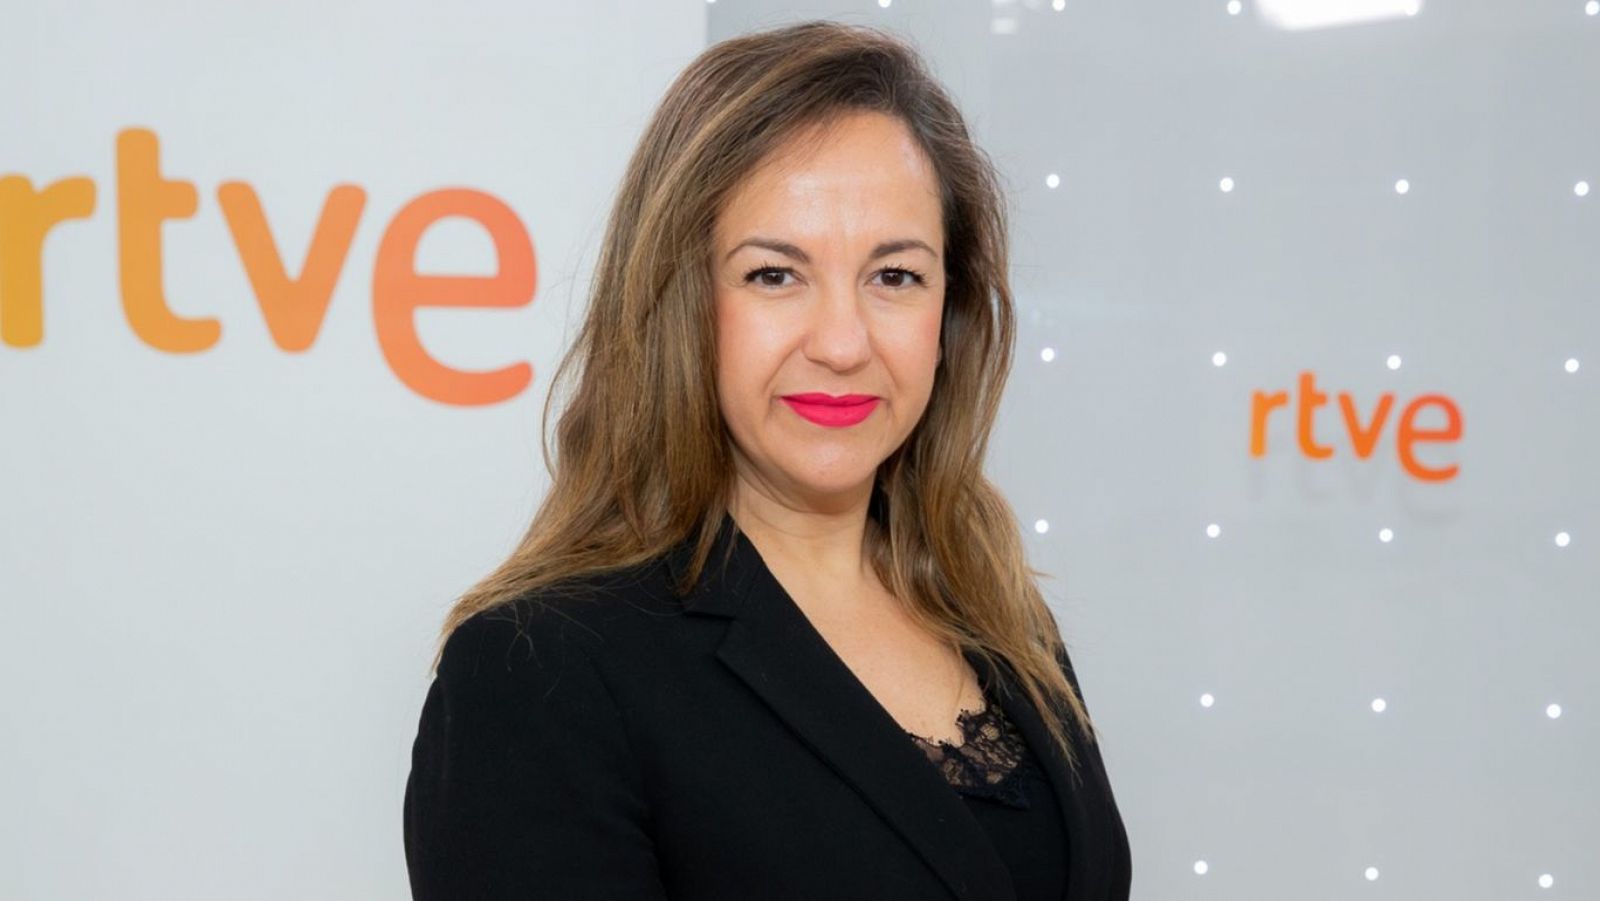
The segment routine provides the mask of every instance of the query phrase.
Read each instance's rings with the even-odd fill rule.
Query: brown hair
[[[1054,618],[1033,580],[1014,512],[982,472],[986,448],[1014,351],[1014,311],[1009,283],[1006,213],[998,172],[970,136],[955,104],[907,43],[875,28],[813,20],[725,40],[705,50],[671,84],[629,162],[608,220],[582,328],[555,372],[554,387],[577,370],[578,387],[557,423],[557,466],[540,443],[553,484],[510,558],[458,599],[444,624],[439,647],[471,615],[571,577],[648,563],[682,540],[697,540],[685,592],[705,565],[733,487],[732,451],[715,392],[716,352],[711,268],[713,223],[732,190],[773,150],[855,110],[887,113],[902,121],[927,155],[940,183],[946,253],[946,291],[941,332],[942,356],[927,410],[908,438],[878,469],[868,516],[865,550],[879,579],[931,633],[988,659],[1003,658],[1039,710],[1064,705],[1083,735],[1096,738],[1087,712],[1062,667],[1066,653]],[[1074,765],[1078,760],[1057,716],[1045,716],[1053,738]],[[541,424],[547,436],[553,388]]]

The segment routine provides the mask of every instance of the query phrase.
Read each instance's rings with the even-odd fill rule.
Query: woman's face
[[[719,363],[716,378],[721,411],[733,438],[741,492],[752,488],[792,509],[839,513],[865,506],[878,465],[903,443],[928,406],[938,360],[945,285],[942,212],[935,173],[903,123],[885,114],[862,112],[836,120],[826,141],[803,146],[795,141],[772,154],[735,191],[718,217],[712,240]],[[868,402],[843,406],[806,403],[805,394]]]

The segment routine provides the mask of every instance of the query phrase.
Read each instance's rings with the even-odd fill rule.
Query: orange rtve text
[[[484,372],[452,369],[428,355],[417,336],[413,312],[420,307],[512,308],[529,304],[536,288],[537,270],[532,242],[522,222],[508,206],[489,194],[464,187],[430,191],[406,203],[388,223],[377,250],[372,279],[372,310],[377,339],[384,358],[401,382],[425,397],[452,405],[489,405],[515,396],[530,384],[533,372],[527,361]],[[166,302],[162,277],[162,223],[195,215],[199,196],[192,182],[161,177],[157,136],[147,128],[121,130],[116,139],[117,221],[119,280],[123,310],[133,333],[150,346],[172,354],[205,351],[219,340],[222,324],[215,318],[177,316]],[[329,191],[298,278],[289,277],[255,191],[246,181],[230,181],[219,185],[216,195],[273,341],[284,351],[307,350],[317,337],[365,204],[366,191],[346,183]],[[65,220],[89,218],[96,205],[96,184],[87,176],[66,177],[37,191],[24,175],[0,176],[0,343],[15,347],[37,346],[43,339],[42,248],[49,230]],[[415,250],[425,230],[439,220],[453,215],[475,220],[490,234],[499,268],[493,277],[431,275],[415,272]]]
[[[1413,399],[1401,412],[1397,426],[1396,450],[1401,466],[1414,478],[1424,481],[1442,481],[1454,478],[1459,471],[1459,463],[1438,469],[1425,467],[1416,458],[1413,445],[1420,441],[1459,441],[1462,431],[1461,412],[1449,397],[1439,394],[1426,394]],[[1362,460],[1370,457],[1377,443],[1394,402],[1394,394],[1384,392],[1368,424],[1361,422],[1352,397],[1346,392],[1338,392],[1339,407],[1354,451]],[[1313,372],[1300,373],[1297,412],[1297,437],[1300,450],[1307,458],[1324,459],[1333,455],[1334,447],[1318,444],[1313,435],[1315,409],[1327,403],[1328,395],[1317,390]],[[1252,395],[1250,453],[1257,458],[1266,455],[1266,424],[1273,409],[1290,405],[1288,392],[1256,392]],[[1415,423],[1418,413],[1429,405],[1442,409],[1446,419],[1445,427],[1438,429],[1419,429]]]

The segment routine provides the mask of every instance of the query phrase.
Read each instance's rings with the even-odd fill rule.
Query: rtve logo
[[[455,370],[428,356],[418,338],[412,313],[420,307],[510,308],[528,304],[536,287],[536,262],[529,234],[514,212],[500,200],[477,190],[454,188],[427,192],[403,206],[388,223],[376,253],[372,279],[372,310],[377,340],[388,365],[405,386],[428,398],[453,405],[493,404],[515,396],[530,384],[533,369],[526,361],[483,373]],[[163,286],[162,223],[195,215],[198,199],[194,183],[160,176],[158,137],[148,129],[130,128],[116,138],[116,202],[119,282],[123,310],[132,332],[151,347],[171,353],[193,353],[211,348],[220,338],[221,324],[215,317],[179,317],[167,304]],[[255,191],[246,181],[226,181],[217,188],[217,198],[268,329],[276,345],[289,353],[307,350],[316,339],[364,207],[367,193],[358,185],[340,184],[329,192],[297,278],[289,276]],[[26,176],[0,176],[0,343],[21,348],[38,345],[43,339],[42,247],[47,234],[59,222],[90,217],[96,207],[96,185],[84,175],[65,178],[36,191]],[[494,277],[423,275],[414,270],[414,254],[422,234],[436,221],[456,215],[478,222],[492,238],[499,267]]]
[[[1417,441],[1458,441],[1461,435],[1462,423],[1459,408],[1450,398],[1441,394],[1425,394],[1414,399],[1402,409],[1397,426],[1395,448],[1400,464],[1408,474],[1421,481],[1444,481],[1454,478],[1459,471],[1459,463],[1436,469],[1425,467],[1416,459],[1413,448]],[[1367,424],[1362,423],[1353,398],[1346,392],[1339,392],[1338,399],[1343,421],[1355,455],[1363,460],[1370,457],[1381,435],[1394,402],[1394,394],[1383,392]],[[1318,444],[1313,435],[1315,409],[1327,403],[1328,395],[1316,390],[1314,372],[1300,372],[1297,412],[1297,435],[1299,450],[1308,458],[1325,459],[1333,455],[1335,448]],[[1289,393],[1255,391],[1251,401],[1251,455],[1259,458],[1266,454],[1266,429],[1268,418],[1275,408],[1289,406]],[[1414,422],[1419,412],[1430,405],[1441,408],[1447,424],[1439,429],[1419,429]]]

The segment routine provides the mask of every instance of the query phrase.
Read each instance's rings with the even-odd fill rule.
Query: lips
[[[828,427],[844,427],[856,424],[867,418],[876,407],[880,399],[874,395],[856,394],[837,396],[820,393],[804,393],[781,397],[796,413],[811,422]]]

